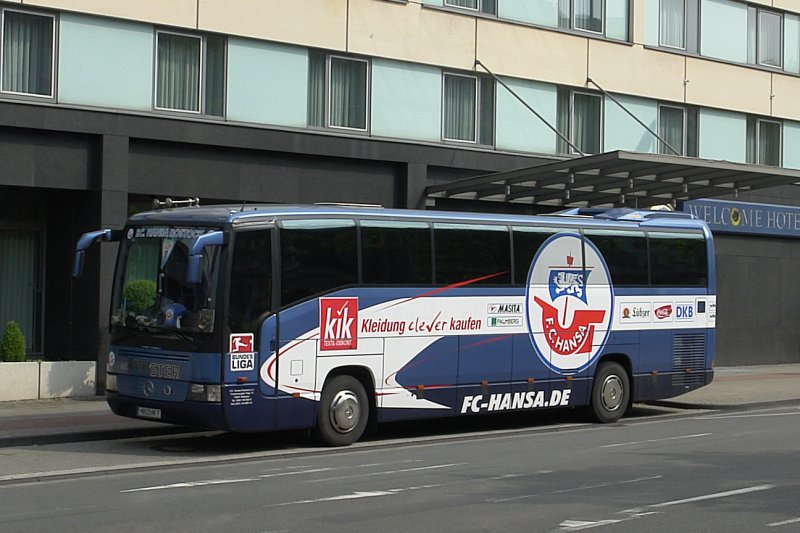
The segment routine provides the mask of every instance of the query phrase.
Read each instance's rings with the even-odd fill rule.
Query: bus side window
[[[363,280],[364,284],[385,284],[428,285],[432,284],[431,237],[429,225],[423,222],[406,222],[363,220],[361,226]]]
[[[536,254],[544,241],[553,235],[559,232],[578,232],[571,230],[561,230],[553,228],[518,226],[512,227],[513,235],[514,261],[514,285],[526,285],[531,265]]]
[[[651,281],[652,285],[673,286],[706,286],[708,282],[708,262],[705,238],[700,234],[678,234],[649,232],[650,267],[651,271]]]
[[[281,264],[281,306],[285,306],[294,302],[341,287],[356,284],[358,280],[358,264],[356,226],[353,220],[289,220],[281,222],[280,244]]]
[[[475,283],[494,285],[511,283],[510,235],[507,227],[489,225],[434,223],[436,277],[435,284],[450,284],[487,277]]]
[[[270,230],[241,231],[234,235],[234,248],[230,280],[229,323],[230,329],[235,332],[250,331],[255,332],[259,321],[270,310],[272,277],[271,264],[271,237]]]
[[[599,250],[603,256],[608,267],[612,282],[616,286],[648,286],[648,266],[647,243],[644,232],[636,231],[588,229],[584,233],[587,239],[591,241]]]

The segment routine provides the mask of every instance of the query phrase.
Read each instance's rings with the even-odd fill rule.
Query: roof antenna
[[[240,209],[240,212],[244,212],[245,211],[246,201],[247,200],[243,200],[242,205]]]

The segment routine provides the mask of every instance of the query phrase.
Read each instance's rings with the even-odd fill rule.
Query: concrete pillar
[[[427,165],[423,163],[417,163],[411,162],[407,164],[406,179],[406,207],[412,209],[425,209],[425,189],[427,186]]]
[[[96,185],[96,193],[98,197],[99,217],[98,228],[122,229],[127,218],[128,202],[129,152],[129,138],[123,136],[103,135],[101,141],[100,167]],[[112,295],[113,276],[118,248],[117,244],[101,243],[99,254],[98,302],[97,371],[96,381],[98,394],[105,390],[105,373],[110,339],[108,331],[110,303]]]

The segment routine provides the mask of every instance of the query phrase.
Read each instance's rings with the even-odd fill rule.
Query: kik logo
[[[358,297],[349,297],[347,298],[319,298],[320,314],[320,351],[357,349]]]

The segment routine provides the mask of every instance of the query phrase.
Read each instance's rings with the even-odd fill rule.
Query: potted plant
[[[7,362],[24,362],[26,359],[25,338],[18,324],[14,321],[11,321],[6,324],[6,327],[0,340],[0,360]]]

